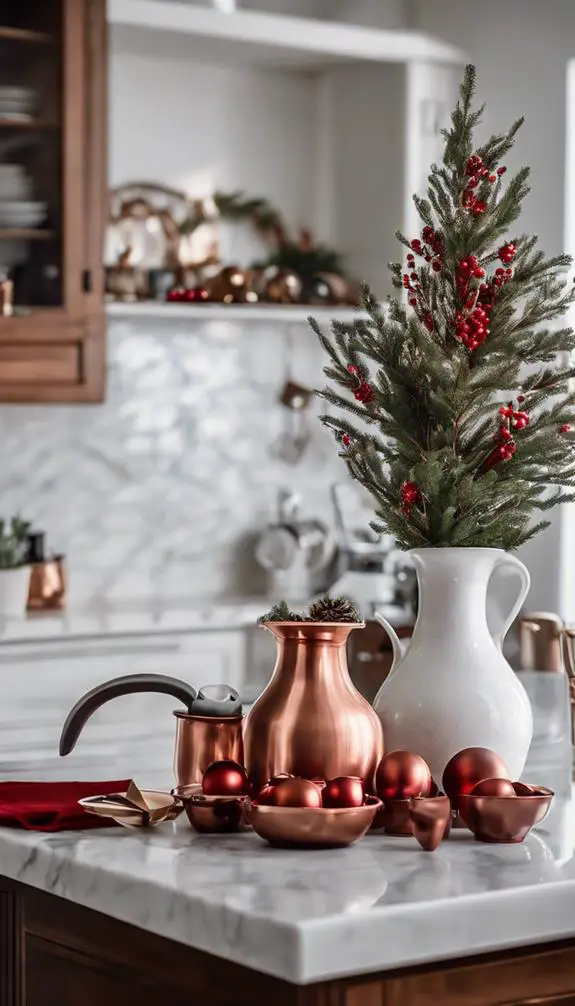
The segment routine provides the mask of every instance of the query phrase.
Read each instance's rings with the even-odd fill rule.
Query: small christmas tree
[[[330,340],[313,319],[309,321],[331,359],[324,372],[343,392],[327,387],[321,396],[363,422],[361,429],[343,416],[324,415],[321,420],[334,431],[350,473],[369,491],[376,503],[375,531],[391,533],[403,548],[427,546],[484,546],[515,549],[548,525],[546,521],[532,523],[532,514],[575,497],[575,449],[571,429],[575,419],[575,396],[568,385],[575,371],[564,359],[575,347],[573,330],[549,324],[562,317],[575,297],[564,276],[571,259],[564,254],[548,260],[536,247],[536,237],[508,235],[528,191],[528,168],[523,168],[507,182],[504,159],[523,120],[516,121],[508,132],[476,147],[472,137],[484,109],[472,109],[476,69],[468,65],[446,140],[442,166],[432,165],[426,199],[413,198],[423,225],[420,238],[397,237],[407,249],[406,265],[390,265],[394,286],[405,290],[405,300],[391,299],[384,310],[366,287],[362,301],[369,318],[348,324],[333,322]]]

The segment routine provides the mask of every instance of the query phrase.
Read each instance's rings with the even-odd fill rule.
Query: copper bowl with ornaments
[[[523,795],[523,783],[520,794],[515,788],[515,795],[503,796],[485,795],[470,793],[459,795],[458,802],[459,813],[464,823],[472,832],[476,840],[489,843],[522,843],[533,827],[542,822],[548,813],[554,794],[552,790],[542,787],[529,787],[533,792]]]
[[[261,805],[256,802],[252,803],[248,812],[248,820],[258,835],[272,846],[283,848],[334,848],[347,846],[359,840],[369,829],[377,811],[381,806],[381,801],[374,796],[366,796],[364,805],[357,807],[300,807]]]
[[[249,800],[248,796],[230,796],[224,795],[210,796],[203,793],[201,784],[195,784],[185,787],[178,787],[171,792],[182,802],[187,817],[192,827],[199,833],[227,833],[243,831],[248,825],[247,814]]]

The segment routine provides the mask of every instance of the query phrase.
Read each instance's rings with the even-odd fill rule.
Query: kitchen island
[[[349,849],[307,852],[272,850],[252,832],[229,836],[196,835],[184,818],[149,831],[113,829],[48,835],[0,829],[0,872],[3,876],[0,903],[0,1003],[4,1006],[116,1005],[129,999],[139,1005],[292,1004],[318,1006],[461,1006],[525,1002],[575,1004],[575,806],[570,799],[556,799],[548,818],[521,846],[482,845],[460,830],[434,854],[421,852],[414,840],[373,834]]]

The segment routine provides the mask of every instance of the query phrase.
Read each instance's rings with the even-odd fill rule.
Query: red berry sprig
[[[471,313],[467,314],[458,311],[455,317],[455,338],[459,340],[466,348],[472,351],[478,348],[486,339],[489,334],[489,330],[487,326],[489,322],[489,315],[486,309],[478,304]]]
[[[503,264],[511,264],[517,253],[517,246],[512,242],[508,242],[501,247],[498,252],[498,257]]]
[[[482,466],[483,471],[486,472],[502,462],[511,460],[517,449],[516,443],[512,439],[500,444],[494,448],[485,460]]]
[[[572,428],[571,424],[567,423],[563,423],[560,427],[560,432],[564,434],[567,433],[571,432]]]
[[[401,511],[407,516],[409,516],[412,506],[418,502],[420,498],[420,491],[416,483],[412,481],[404,481],[400,488],[400,501]]]
[[[507,419],[512,427],[517,430],[524,429],[529,423],[529,415],[527,411],[523,410],[514,410],[512,402],[507,405],[500,407],[499,414],[505,419]]]
[[[374,390],[370,383],[361,376],[358,366],[350,363],[347,367],[348,372],[355,380],[351,387],[352,387],[355,399],[363,404],[369,404],[374,400],[375,394]]]
[[[487,211],[488,203],[483,199],[478,198],[475,191],[482,182],[486,181],[491,184],[495,183],[500,176],[506,171],[506,167],[501,167],[494,173],[485,165],[481,157],[477,154],[473,154],[467,160],[465,170],[468,180],[462,195],[462,207],[468,210],[475,216],[479,216]]]

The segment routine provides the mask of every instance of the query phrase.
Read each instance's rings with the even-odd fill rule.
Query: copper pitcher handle
[[[196,692],[194,688],[181,680],[158,674],[132,674],[113,679],[94,688],[83,695],[70,711],[63,726],[59,746],[59,756],[65,756],[72,751],[85,724],[94,712],[107,702],[123,695],[146,692],[154,692],[172,695],[184,704],[189,712],[196,698]]]

